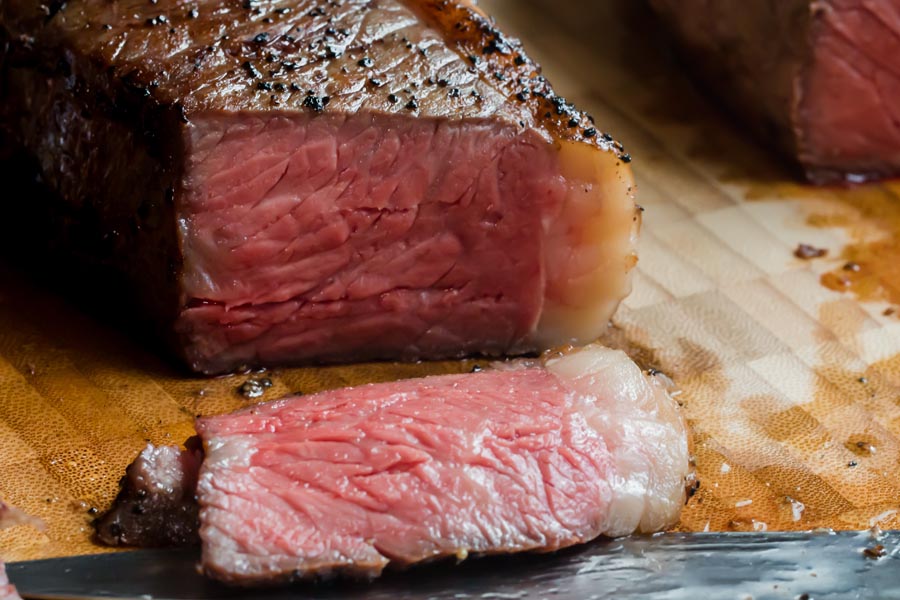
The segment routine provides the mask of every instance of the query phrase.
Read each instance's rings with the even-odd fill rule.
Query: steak
[[[199,526],[198,507],[195,499],[198,472],[203,452],[193,438],[184,450],[173,447],[156,447],[152,444],[148,445],[128,468],[121,482],[121,490],[114,504],[115,508],[98,519],[95,526],[98,541],[110,546],[131,545],[154,547],[189,545],[197,542],[197,531]]]
[[[469,374],[439,376],[335,390],[306,397],[290,397],[225,415],[200,418],[196,423],[205,451],[197,485],[204,572],[232,584],[251,585],[330,575],[377,576],[389,564],[404,566],[437,559],[529,551],[550,552],[599,537],[658,531],[676,523],[684,500],[689,454],[685,423],[660,380],[646,375],[622,352],[592,346],[570,353]]]
[[[348,0],[337,3],[306,0],[178,0],[60,1],[5,0],[0,6],[0,37],[4,45],[1,118],[8,146],[33,160],[43,183],[53,191],[54,235],[69,255],[124,275],[135,302],[194,370],[215,374],[243,366],[379,359],[412,359],[527,352],[595,339],[628,289],[638,223],[627,153],[588,117],[555,93],[517,41],[506,36],[468,0]]]
[[[855,181],[900,175],[900,69],[893,58],[900,52],[900,0],[756,0],[749,2],[737,0],[653,0],[649,1],[683,47],[689,66],[696,71],[704,85],[734,109],[762,138],[776,145],[801,165],[811,181],[822,183],[844,180]]]

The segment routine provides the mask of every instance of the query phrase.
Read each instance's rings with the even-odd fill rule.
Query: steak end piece
[[[199,526],[198,508],[195,497],[198,471],[203,456],[199,441],[194,437],[186,443],[186,448],[147,446],[127,469],[121,483],[122,488],[111,509],[96,519],[94,524],[97,540],[109,546],[130,546],[159,547],[192,545],[198,542],[197,533]]]
[[[900,1],[866,2],[862,0],[761,0],[756,2],[687,0],[650,0],[653,7],[681,45],[690,68],[698,74],[705,86],[725,101],[768,143],[773,143],[801,165],[812,182],[859,181],[900,175],[900,74],[892,59],[900,50]]]
[[[209,0],[191,11],[179,0],[100,2],[70,0],[48,15],[31,1],[11,0],[0,5],[0,40],[10,49],[3,58],[0,117],[10,143],[33,159],[66,216],[55,239],[69,240],[79,255],[126,273],[145,308],[193,370],[213,374],[244,366],[383,359],[440,358],[527,352],[595,339],[628,290],[640,218],[633,200],[633,182],[624,148],[552,89],[517,41],[506,36],[469,1],[356,0],[325,6],[311,0],[259,1]]]

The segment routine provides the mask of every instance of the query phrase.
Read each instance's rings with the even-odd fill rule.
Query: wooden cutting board
[[[616,1],[552,3],[547,0],[485,0],[480,4],[521,37],[559,90],[595,116],[599,127],[621,139],[633,156],[640,203],[647,209],[634,291],[618,311],[606,342],[625,348],[644,366],[658,368],[674,379],[691,426],[700,488],[685,508],[680,528],[685,531],[900,527],[900,321],[891,308],[900,302],[897,241],[900,230],[900,184],[892,183],[841,191],[808,188],[791,183],[791,175],[704,101],[654,47],[645,16],[633,6],[619,13]],[[344,385],[471,369],[471,363],[384,364],[284,370],[209,380],[187,377],[153,352],[39,287],[29,278],[0,263],[0,497],[47,521],[45,533],[21,526],[0,532],[0,557],[15,560],[102,551],[90,542],[92,512],[108,507],[124,469],[146,442],[179,443],[192,434],[193,416],[231,410],[250,403],[235,390],[250,377],[269,377],[274,383],[262,400],[298,390],[308,393]],[[792,254],[799,242],[829,249],[826,257],[803,261]],[[842,268],[852,258],[860,267]]]

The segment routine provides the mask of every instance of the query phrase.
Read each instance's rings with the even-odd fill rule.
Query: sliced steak
[[[198,486],[204,571],[214,577],[234,584],[251,585],[327,575],[377,576],[388,564],[407,565],[440,558],[530,551],[549,552],[596,538],[657,531],[676,523],[683,503],[688,465],[688,442],[682,417],[660,381],[646,376],[621,352],[591,346],[571,354],[494,370],[370,385],[278,400],[228,415],[200,418],[196,424],[205,449]],[[130,542],[140,544],[145,527]]]
[[[42,180],[57,194],[63,231],[55,235],[81,256],[127,274],[137,297],[193,369],[213,374],[243,365],[372,359],[410,359],[524,352],[594,339],[628,289],[638,223],[627,154],[588,118],[556,94],[516,41],[506,37],[468,1],[351,0],[337,4],[301,0],[203,0],[187,5],[179,0],[98,2],[87,0],[45,3],[9,0],[0,5],[0,35],[7,48],[2,68],[3,120],[10,143],[36,161]]]
[[[197,474],[202,460],[202,451],[197,440],[193,439],[188,442],[186,449],[148,445],[128,468],[121,482],[121,490],[114,504],[114,508],[97,519],[95,526],[97,540],[110,546],[133,545],[156,547],[188,545],[196,543],[199,521],[196,497]]]
[[[900,0],[758,0],[746,3],[739,0],[651,0],[651,4],[683,45],[691,67],[695,69],[710,90],[719,95],[770,143],[775,143],[802,165],[811,181],[826,182],[845,179],[853,181],[900,175],[900,68],[894,59],[900,51]]]

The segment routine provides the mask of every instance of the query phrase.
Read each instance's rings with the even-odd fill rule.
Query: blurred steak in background
[[[678,45],[684,64],[712,94],[721,99],[763,142],[777,148],[800,165],[810,181],[817,183],[854,182],[900,175],[900,33],[900,0],[650,0],[651,5]]]

